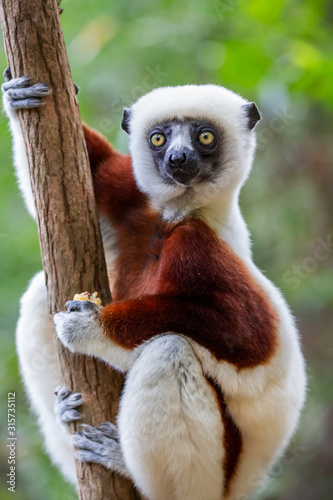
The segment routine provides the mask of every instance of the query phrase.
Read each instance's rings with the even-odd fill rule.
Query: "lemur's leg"
[[[23,136],[17,113],[17,109],[39,108],[42,104],[42,98],[49,93],[48,87],[42,83],[32,84],[31,80],[26,76],[18,78],[12,79],[9,68],[4,71],[5,82],[2,86],[4,110],[8,116],[13,139],[13,150],[14,164],[19,185],[29,213],[35,218],[35,208],[29,176],[28,163]]]
[[[53,329],[48,311],[44,272],[39,272],[32,280],[27,290],[21,299],[20,312],[16,333],[16,341],[20,367],[22,376],[31,405],[38,418],[41,430],[45,440],[45,446],[53,462],[59,467],[66,478],[75,485],[76,475],[74,461],[74,452],[69,432],[59,420],[54,410],[55,401],[54,394],[55,388],[61,384],[61,377],[53,337]]]
[[[169,334],[156,337],[139,348],[140,354],[127,376],[118,418],[118,426],[125,462],[137,485],[149,498],[161,500],[173,499],[178,500],[221,500],[223,488],[223,475],[222,462],[224,457],[223,440],[223,429],[220,411],[215,393],[203,374],[202,367],[192,348],[184,337],[174,334]]]
[[[130,475],[144,495],[153,500],[222,500],[223,478],[222,463],[224,454],[222,421],[215,393],[203,375],[201,365],[186,339],[173,333],[157,337],[138,348],[138,356],[127,376],[124,391],[121,399],[118,420],[119,439],[115,427],[106,423],[100,428],[86,427],[74,437],[74,443],[81,450],[77,452],[77,457],[85,461],[97,462],[125,475]]]

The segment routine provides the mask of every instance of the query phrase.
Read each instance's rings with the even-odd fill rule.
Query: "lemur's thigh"
[[[124,391],[121,401],[118,423],[125,463],[141,490],[150,498],[157,500],[171,499],[180,500],[221,500],[223,480],[222,465],[223,453],[223,433],[221,417],[215,394],[203,375],[202,368],[190,345],[184,337],[173,334],[167,334],[156,338],[144,346],[138,358],[128,374]]]
[[[33,409],[37,415],[42,432],[44,436],[46,448],[52,459],[61,469],[64,475],[72,482],[76,482],[73,448],[69,441],[69,434],[64,427],[57,421],[54,409],[55,400],[54,393],[55,388],[61,384],[61,377],[58,365],[55,346],[53,338],[53,329],[48,310],[44,272],[40,272],[35,275],[21,299],[20,312],[16,333],[16,341],[20,367],[23,380]]]

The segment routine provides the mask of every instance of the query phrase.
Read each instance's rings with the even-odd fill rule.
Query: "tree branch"
[[[56,0],[0,0],[1,24],[4,36],[7,58],[13,77],[27,75],[37,82],[44,82],[52,89],[52,93],[45,101],[45,105],[41,109],[20,111],[19,115],[28,157],[31,182],[36,206],[39,238],[48,292],[49,311],[51,315],[63,309],[66,300],[72,299],[74,294],[87,290],[92,292],[97,290],[105,305],[111,300],[103,249],[96,210],[89,164],[80,116],[59,21],[59,9]],[[61,346],[57,340],[58,354],[65,384],[71,389],[82,392],[84,399],[84,421],[96,425],[106,421],[114,421],[118,408],[118,395],[123,382],[123,377],[99,360],[72,354]],[[97,465],[77,462],[80,500],[104,500],[108,499],[127,500],[140,498],[130,482]]]

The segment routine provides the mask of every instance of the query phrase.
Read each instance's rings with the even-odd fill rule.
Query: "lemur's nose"
[[[178,153],[170,154],[169,159],[170,160],[168,160],[171,167],[176,168],[180,168],[186,164],[187,158],[185,153],[184,152],[182,153]]]

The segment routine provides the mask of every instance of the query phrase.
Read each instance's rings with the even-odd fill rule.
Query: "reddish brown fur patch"
[[[146,198],[138,189],[134,179],[130,156],[122,154],[114,150],[105,138],[96,131],[83,125],[84,132],[87,146],[94,185],[96,202],[99,210],[109,216],[113,222],[117,222],[118,218],[122,219],[123,215],[132,211],[146,204]]]
[[[155,335],[168,331],[185,334],[207,348],[220,360],[226,360],[242,368],[254,366],[267,361],[275,351],[277,344],[277,317],[268,300],[243,263],[231,250],[202,220],[194,219],[174,227],[166,226],[147,210],[127,220],[125,216],[122,224],[118,226],[118,236],[120,251],[118,262],[118,276],[114,291],[115,302],[107,306],[102,313],[107,334],[125,347],[132,348]]]
[[[87,139],[98,148],[102,140],[101,153],[90,152],[91,162],[98,162],[92,166],[96,198],[99,210],[107,216],[117,231],[119,251],[117,266],[117,277],[113,292],[115,301],[104,308],[103,317],[106,334],[125,347],[132,348],[156,335],[169,331],[186,335],[211,351],[218,360],[226,360],[241,369],[267,362],[274,353],[278,342],[278,322],[277,315],[264,292],[255,281],[241,259],[216,234],[205,222],[199,219],[192,219],[176,225],[165,224],[148,206],[147,198],[137,188],[133,174],[130,157],[116,152],[95,132],[85,130]]]
[[[94,130],[89,128],[87,125],[83,124],[83,130],[85,137],[88,154],[92,173],[94,173],[97,167],[105,160],[114,154],[114,150],[107,140],[98,132]]]
[[[221,414],[224,429],[223,444],[225,455],[223,466],[224,472],[224,495],[228,494],[230,487],[230,483],[234,476],[238,465],[242,449],[242,440],[240,431],[234,422],[229,412],[226,404],[224,400],[224,396],[219,386],[210,378],[206,377],[208,382],[215,391]]]

